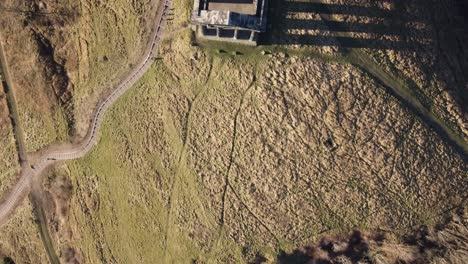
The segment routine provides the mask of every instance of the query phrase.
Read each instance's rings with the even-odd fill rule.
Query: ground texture
[[[361,12],[376,10],[418,10],[417,2],[409,4],[396,3],[379,6],[362,1],[353,2],[359,9],[344,5],[338,1],[318,3],[326,15],[302,12],[292,3],[272,2],[286,6],[277,14],[287,22],[264,41],[287,46],[249,48],[197,41],[187,26],[191,1],[178,0],[159,56],[148,73],[107,113],[98,146],[85,158],[61,164],[43,176],[45,209],[55,250],[62,261],[68,263],[299,263],[326,261],[337,263],[360,260],[374,263],[390,263],[415,260],[438,263],[462,261],[467,256],[466,189],[468,182],[465,153],[404,101],[392,94],[392,89],[361,64],[356,65],[353,55],[366,58],[412,94],[423,95],[430,108],[428,115],[435,116],[462,139],[466,137],[462,90],[466,82],[461,70],[447,73],[431,64],[407,64],[429,54],[400,44],[389,48],[377,41],[381,36],[373,36],[374,42],[347,42],[358,37],[349,33],[328,38],[331,33],[344,30],[329,30],[339,21],[364,22],[336,16],[350,9]],[[72,28],[85,28],[87,39],[77,38],[75,44],[86,43],[88,49],[64,49],[62,68],[68,72],[68,84],[55,84],[67,90],[65,102],[46,95],[54,85],[42,85],[44,92],[37,92],[52,105],[35,119],[24,119],[36,102],[25,97],[34,82],[18,81],[18,104],[29,150],[33,151],[56,140],[76,138],[85,130],[90,108],[106,90],[105,81],[119,75],[132,61],[144,41],[139,37],[144,31],[141,16],[149,9],[147,4],[136,5],[125,1],[103,4],[114,16],[101,22],[107,15],[92,17],[93,12],[103,12],[101,5],[85,1],[81,5],[78,17],[62,30],[75,37]],[[46,257],[27,205],[1,230],[0,253],[19,263],[41,263]],[[0,116],[7,141],[14,153],[14,139],[7,114],[3,115],[0,104]],[[16,176],[14,154],[8,166],[13,173],[1,175],[6,179]],[[38,237],[36,247],[26,245],[23,236]],[[50,81],[53,76],[37,74],[37,69],[31,69],[31,76]],[[33,64],[18,56],[15,62],[40,66],[41,57]],[[27,124],[50,124],[54,129],[39,129]],[[18,80],[26,79],[14,65],[11,70]],[[20,257],[13,252],[27,246],[28,252]],[[303,36],[323,32],[323,37],[310,39]],[[440,51],[449,61],[452,57],[442,45]],[[426,45],[421,37],[410,45]],[[430,29],[437,21],[422,21]],[[11,28],[22,25],[10,19]],[[118,27],[109,21],[118,17]],[[16,40],[8,36],[6,46]],[[444,101],[445,92],[454,96]],[[460,56],[460,68],[467,57]],[[298,18],[317,21],[296,22]],[[16,54],[11,44],[9,54]],[[453,1],[442,1],[450,7]],[[131,7],[135,12],[122,12]],[[78,65],[73,75],[72,64]],[[58,38],[55,45],[64,45]],[[28,226],[19,231],[18,225]]]

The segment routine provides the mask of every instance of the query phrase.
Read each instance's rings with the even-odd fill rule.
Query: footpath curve
[[[76,146],[66,150],[45,152],[37,159],[37,163],[30,165],[23,165],[21,170],[20,179],[13,187],[0,205],[0,224],[5,223],[18,204],[20,203],[29,191],[32,180],[43,172],[45,168],[58,161],[76,159],[84,156],[91,150],[98,140],[98,134],[105,112],[128,90],[139,80],[150,67],[155,57],[162,35],[165,24],[165,18],[172,4],[172,0],[162,0],[158,8],[149,43],[141,60],[127,76],[123,81],[119,83],[109,96],[99,103],[93,116],[87,135],[81,143]]]

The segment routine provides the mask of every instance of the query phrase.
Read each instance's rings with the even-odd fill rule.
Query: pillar
[[[232,38],[237,39],[238,37],[238,31],[236,28],[234,31],[234,37]]]
[[[250,38],[249,39],[250,41],[254,41],[255,31],[251,31]]]
[[[220,29],[218,28],[216,28],[216,36],[219,37],[220,37]]]

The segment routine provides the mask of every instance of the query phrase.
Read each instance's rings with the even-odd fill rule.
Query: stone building
[[[256,46],[259,33],[265,31],[266,27],[266,20],[267,0],[194,0],[194,6],[191,19],[192,23],[197,28],[198,36],[204,38],[212,40],[228,41],[242,43]]]

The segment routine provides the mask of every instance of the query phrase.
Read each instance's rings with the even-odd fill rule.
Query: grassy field
[[[37,54],[37,47],[32,37],[30,32],[21,28],[24,17],[16,13],[8,13],[0,20],[5,51],[6,58],[10,74],[11,84],[10,88],[16,98],[20,124],[23,127],[26,146],[28,150],[33,151],[57,139],[62,140],[66,138],[66,121],[63,115],[63,111],[53,99],[55,98],[50,82],[52,81],[43,79],[43,71],[44,65],[41,64],[37,56],[31,54]],[[9,2],[4,4],[8,6]]]
[[[92,1],[82,1],[78,7],[75,1],[63,1],[59,3],[46,3],[50,12],[59,14],[48,17],[26,16],[20,12],[1,12],[6,15],[0,21],[5,41],[6,52],[11,74],[14,81],[12,89],[17,99],[20,122],[24,129],[27,151],[35,151],[51,143],[68,141],[75,131],[83,134],[90,114],[99,97],[118,81],[115,78],[131,68],[131,64],[140,54],[149,32],[147,22],[151,22],[155,7],[147,2],[134,3],[127,1],[116,1],[110,6],[104,3],[96,3]],[[11,257],[17,263],[47,263],[46,256],[42,254],[40,237],[35,229],[30,207],[21,207],[19,217],[12,219],[0,232],[0,253]],[[0,142],[2,146],[0,153],[2,161],[0,165],[0,192],[4,193],[18,174],[19,167],[14,140],[3,89],[0,89]],[[35,3],[28,3],[8,1],[1,5],[20,10],[30,10]],[[57,76],[49,72],[58,71],[54,68],[63,67],[64,72],[59,73],[67,76],[69,82],[66,88],[56,84]],[[57,95],[56,87],[68,90],[73,96],[72,100],[64,103],[62,98]],[[49,43],[53,54],[37,52],[41,47],[37,36],[41,36],[44,43]],[[24,237],[26,233],[30,236],[29,243],[35,243],[34,247],[28,246],[28,250],[21,257],[17,253],[25,244]],[[67,13],[80,12],[79,18],[73,21]],[[54,24],[54,32],[47,27],[47,20]],[[62,242],[55,241],[60,245],[62,257],[65,251]],[[16,225],[19,230],[14,230],[11,225]],[[63,19],[60,14],[66,14]],[[28,23],[33,26],[27,27]]]
[[[350,63],[349,58],[332,49],[320,47],[248,47],[201,41],[192,46],[193,36],[187,26],[191,1],[175,0],[174,5],[176,15],[166,31],[171,33],[160,47],[161,57],[138,83],[109,110],[103,123],[99,144],[85,158],[60,164],[53,173],[72,181],[71,201],[54,235],[58,242],[58,254],[63,260],[69,248],[74,248],[81,263],[246,263],[261,259],[272,263],[284,252],[312,243],[326,234],[340,235],[356,229],[372,232],[389,232],[397,239],[422,225],[432,226],[442,222],[454,209],[466,208],[466,165],[460,155],[374,79]],[[112,4],[81,2],[82,15],[74,44],[81,47],[79,67],[69,75],[75,84],[74,97],[77,127],[83,127],[92,104],[116,76],[127,70],[144,42],[138,37],[143,30],[137,17],[148,10],[148,4],[135,5],[126,1],[118,1]],[[66,137],[66,122],[58,122],[55,129]],[[117,28],[110,26],[117,17]]]
[[[30,203],[25,203],[24,206],[21,206],[9,222],[0,227],[0,264],[4,256],[8,257],[16,263],[48,263],[47,255],[45,251],[37,228],[35,224],[35,220],[32,214],[32,209]]]
[[[10,264],[12,259],[17,263],[34,263],[47,261],[45,253],[42,249],[42,244],[35,225],[30,204],[26,203],[25,205],[21,206],[9,222],[0,227],[0,263]],[[17,149],[11,120],[5,93],[0,81],[0,145],[2,146],[0,149],[0,193],[4,194],[9,189],[16,179],[20,169]]]
[[[67,1],[59,3],[47,3],[47,11],[54,14],[49,16],[25,16],[20,13],[8,13],[5,19],[0,21],[2,25],[2,32],[6,39],[6,53],[14,83],[13,89],[17,98],[20,120],[24,128],[25,139],[28,151],[35,151],[51,143],[67,141],[73,136],[83,136],[86,131],[91,113],[98,100],[118,81],[117,77],[128,71],[142,52],[142,48],[146,43],[149,32],[149,23],[152,19],[155,8],[154,1],[133,2],[121,0],[110,4],[91,1]],[[26,3],[9,1],[4,4],[13,9],[28,10],[32,7]],[[47,25],[53,25],[56,30],[50,30]]]
[[[77,70],[74,74],[76,88],[73,96],[78,133],[82,135],[85,130],[93,108],[102,94],[110,89],[119,81],[118,77],[131,69],[136,60],[140,57],[147,42],[150,27],[149,23],[153,21],[157,4],[155,1],[148,0],[135,2],[122,0],[111,3],[96,3],[92,1],[85,1],[80,4],[81,12],[81,18],[73,29],[77,48],[80,56]]]
[[[157,61],[145,76],[107,115],[100,142],[96,149],[84,159],[67,163],[75,190],[70,217],[80,229],[81,239],[75,243],[90,264],[108,261],[151,263],[158,260],[168,263],[244,263],[260,256],[273,261],[279,253],[313,241],[325,233],[345,233],[354,228],[366,230],[391,230],[398,236],[422,224],[432,225],[443,220],[447,212],[465,203],[460,186],[466,184],[465,165],[459,156],[370,77],[347,63],[342,57],[310,49],[269,48],[274,55],[261,55],[262,48],[250,48],[214,43],[202,43],[198,46],[190,46],[193,36],[186,30],[164,42],[161,48],[162,60]],[[186,22],[181,15],[168,29],[175,32],[184,27]],[[189,1],[175,1],[175,8],[182,15]]]
[[[195,47],[190,45],[192,37],[190,31],[184,31],[161,46],[162,60],[157,61],[145,76],[107,115],[100,142],[96,149],[84,159],[67,163],[75,190],[70,217],[80,229],[81,239],[75,242],[89,263],[108,261],[151,263],[158,259],[168,263],[244,263],[260,256],[273,261],[279,253],[313,241],[325,233],[345,233],[354,228],[366,230],[391,230],[399,236],[422,224],[431,225],[442,221],[447,212],[465,203],[460,186],[465,185],[464,164],[458,155],[372,79],[340,58],[328,55],[300,56],[295,50],[289,55],[277,51],[272,55],[261,55],[261,48],[247,49],[234,56],[235,45],[222,46],[212,43]],[[172,24],[174,31],[184,25]],[[176,1],[176,9],[182,4]]]
[[[10,185],[15,178],[19,170],[19,164],[13,131],[13,129],[9,116],[5,93],[4,95],[2,84],[0,82],[0,144],[3,148],[0,148],[0,157],[2,161],[0,164],[0,194],[7,190]]]

